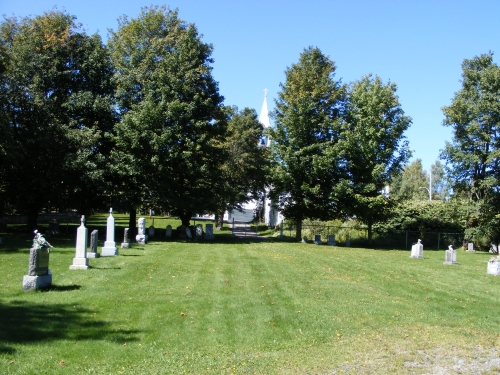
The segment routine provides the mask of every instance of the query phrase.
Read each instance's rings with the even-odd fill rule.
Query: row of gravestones
[[[118,250],[114,242],[115,221],[110,208],[110,214],[107,220],[106,239],[100,255],[97,251],[98,235],[98,230],[94,230],[91,234],[90,239],[90,251],[87,253],[88,237],[88,230],[85,226],[85,216],[81,216],[81,224],[77,230],[77,234],[75,256],[72,263],[69,268],[71,270],[89,269],[88,258],[97,258],[101,255],[104,256],[114,256],[118,255]],[[28,271],[28,275],[23,276],[23,290],[27,291],[45,288],[51,285],[52,281],[52,275],[49,268],[49,254],[52,247],[39,232],[35,230],[35,235],[30,253]],[[195,227],[195,238],[213,239],[213,224],[207,224],[205,235],[200,224]],[[141,244],[145,244],[149,238],[145,233],[145,218],[138,219],[139,233],[136,237],[136,241]],[[130,248],[129,232],[129,228],[125,228],[124,233],[124,241],[121,245],[122,248]],[[172,237],[172,228],[169,224],[166,229],[166,238]],[[154,227],[149,227],[149,234],[154,237]],[[185,228],[188,238],[192,238],[189,228]]]
[[[327,244],[329,246],[336,246],[336,244],[335,235],[328,235],[328,239]],[[321,245],[323,243],[321,239],[321,235],[315,235],[315,239],[314,239],[313,243],[317,245]],[[303,243],[309,243],[309,241],[307,237],[305,235],[302,240]],[[348,247],[350,246],[350,240],[346,240],[345,242],[345,246]]]

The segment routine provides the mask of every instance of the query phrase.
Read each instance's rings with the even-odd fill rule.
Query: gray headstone
[[[125,228],[124,231],[124,239],[122,243],[121,244],[121,248],[131,248],[130,240],[130,236],[129,233],[130,232],[129,228]]]
[[[155,229],[153,225],[151,225],[148,229],[148,236],[149,238],[153,238],[155,234]]]
[[[423,258],[423,244],[421,243],[421,239],[418,239],[417,243],[412,246],[410,258]]]
[[[33,247],[30,250],[29,264],[28,269],[28,276],[43,276],[49,274],[49,250],[45,248],[40,249]]]
[[[334,246],[336,245],[335,236],[336,235],[328,235],[328,240],[327,245]]]
[[[345,247],[350,247],[350,241],[348,238],[345,242]]]
[[[94,230],[91,232],[90,239],[90,248],[89,252],[86,253],[87,258],[97,258],[101,256],[98,252],[97,254],[98,238],[98,230]]]
[[[494,242],[493,241],[490,245],[490,248],[489,253],[496,254],[498,254],[498,245]]]
[[[191,231],[189,227],[186,227],[185,229],[185,233],[188,238],[191,239],[192,239],[192,235]]]
[[[201,224],[197,224],[195,228],[195,237],[198,239],[202,239],[203,237],[203,229]]]
[[[165,237],[167,238],[171,238],[172,236],[172,227],[171,225],[167,225],[165,233]]]
[[[205,239],[210,240],[214,239],[213,226],[213,224],[206,224],[205,229],[206,227],[205,238]]]
[[[443,264],[448,265],[453,265],[457,264],[456,250],[454,249],[453,245],[449,245],[449,247],[447,251],[446,249],[445,256],[445,260]]]
[[[308,239],[305,235],[302,239],[302,243],[308,243]]]
[[[315,235],[314,244],[320,245],[321,243],[322,245],[321,235]]]
[[[54,220],[50,222],[49,223],[49,228],[47,232],[48,233],[54,235],[59,235],[60,233],[60,227],[59,223],[55,220]]]
[[[468,243],[467,253],[468,252],[475,252],[474,248],[474,244],[472,243]]]

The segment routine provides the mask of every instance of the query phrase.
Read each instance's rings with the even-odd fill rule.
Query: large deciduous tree
[[[110,147],[106,136],[112,129],[114,122],[112,107],[113,88],[111,82],[112,70],[109,57],[98,35],[88,36],[75,21],[75,17],[64,12],[52,11],[33,18],[8,18],[0,26],[0,43],[8,56],[3,84],[7,95],[7,101],[3,108],[7,120],[16,162],[7,165],[6,193],[9,201],[15,204],[18,209],[28,214],[28,229],[36,226],[38,212],[43,207],[66,207],[71,200],[71,205],[85,212],[103,189],[104,158]]]
[[[500,235],[500,97],[500,67],[493,62],[493,54],[489,53],[464,60],[462,67],[462,87],[454,96],[450,105],[442,108],[445,118],[442,125],[453,127],[453,141],[447,143],[440,157],[446,161],[448,173],[453,182],[453,188],[456,193],[466,195],[471,203],[470,217],[466,231],[466,237],[471,238],[475,235],[487,236],[491,240],[497,240]]]
[[[336,214],[338,207],[335,195],[335,187],[341,176],[340,152],[337,145],[340,136],[342,116],[345,99],[345,87],[334,78],[336,68],[335,64],[317,48],[309,47],[303,51],[298,62],[285,71],[285,84],[280,84],[281,90],[276,101],[276,108],[274,112],[275,128],[270,131],[272,157],[275,164],[272,170],[272,194],[279,210],[289,219],[295,221],[297,226],[296,235],[298,241],[301,237],[302,221],[307,218],[316,219],[329,219]]]
[[[226,120],[218,85],[211,75],[212,45],[203,42],[195,26],[179,19],[177,11],[155,6],[143,8],[137,18],[129,19],[125,16],[120,19],[118,30],[111,33],[109,43],[116,72],[115,77],[121,122],[115,127],[117,147],[114,154],[115,167],[122,175],[122,191],[132,211],[141,200],[147,199],[149,204],[169,211],[179,216],[184,225],[188,225],[192,214],[214,211],[218,208],[216,194],[222,183],[222,173],[219,164],[226,158],[219,146],[226,132]]]
[[[345,150],[346,170],[347,174],[342,184],[344,199],[344,209],[347,214],[354,215],[368,226],[368,240],[371,244],[372,234],[372,225],[379,220],[385,218],[388,212],[388,201],[381,193],[382,189],[387,185],[394,174],[399,172],[410,156],[408,144],[405,140],[404,133],[411,124],[411,118],[404,115],[396,93],[396,85],[390,82],[385,85],[380,78],[368,75],[350,85],[348,93],[348,102],[346,110],[346,120],[343,124],[341,146]]]

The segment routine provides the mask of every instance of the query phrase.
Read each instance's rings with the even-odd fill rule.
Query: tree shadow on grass
[[[115,330],[106,322],[95,317],[95,312],[79,305],[67,304],[31,304],[24,301],[11,301],[13,302],[0,304],[0,353],[11,353],[15,351],[11,345],[38,342],[47,342],[59,340],[105,340],[119,343],[136,341],[138,330]]]

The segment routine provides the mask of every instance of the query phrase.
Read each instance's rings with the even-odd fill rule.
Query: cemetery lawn
[[[321,246],[309,244],[234,240],[220,232],[213,242],[175,240],[167,242],[159,239],[142,246],[119,250],[119,256],[89,259],[89,270],[69,270],[74,254],[74,238],[46,236],[55,248],[50,254],[50,268],[53,274],[53,285],[48,291],[22,292],[22,279],[27,270],[30,243],[28,235],[3,233],[0,257],[0,374],[327,374],[348,373],[375,374],[441,373],[498,373],[500,347],[500,278],[485,274],[490,254],[459,252],[457,266],[443,266],[444,251],[424,251],[424,259],[410,259],[409,252]]]

